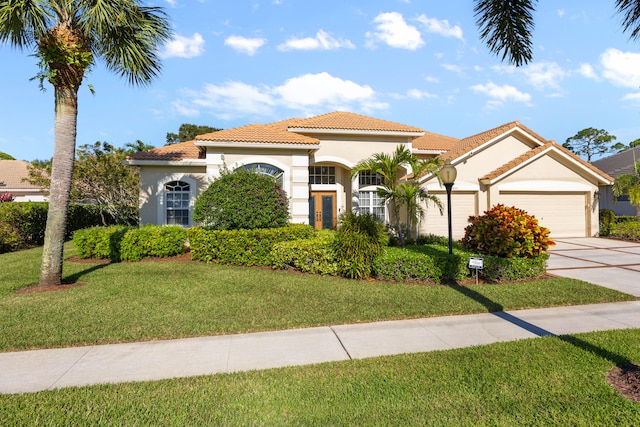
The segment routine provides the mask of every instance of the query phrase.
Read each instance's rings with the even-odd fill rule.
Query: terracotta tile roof
[[[553,141],[548,141],[543,145],[532,149],[520,156],[503,165],[479,179],[481,181],[490,181],[499,177],[530,159],[551,148],[560,151],[566,155],[577,161],[584,166],[594,172],[600,175],[607,180],[614,181],[611,177],[605,173],[579,157],[570,151]]]
[[[291,132],[287,131],[285,127],[286,123],[278,122],[275,124],[251,124],[240,127],[196,136],[196,142],[203,142],[207,141],[224,142],[259,143],[295,144],[296,145],[318,145],[320,140]]]
[[[185,142],[169,145],[141,152],[135,153],[127,157],[127,159],[134,160],[149,160],[172,161],[177,161],[189,159],[195,159],[204,158],[204,152],[194,144],[194,140]]]
[[[305,119],[299,119],[288,126],[292,128],[317,129],[348,130],[371,131],[408,132],[423,132],[422,129],[393,122],[369,117],[353,113],[345,112],[334,112]]]
[[[425,134],[416,138],[412,140],[412,149],[425,150],[447,151],[457,145],[460,141],[459,139],[429,132],[425,132]]]
[[[6,192],[11,190],[40,189],[40,187],[31,184],[21,179],[28,177],[28,170],[29,162],[21,160],[0,160],[0,192]]]
[[[515,121],[508,123],[472,136],[461,139],[459,143],[442,156],[443,159],[455,159],[477,148],[487,142],[513,129],[518,128],[529,134],[541,143],[546,143],[547,140],[520,123],[519,121]]]

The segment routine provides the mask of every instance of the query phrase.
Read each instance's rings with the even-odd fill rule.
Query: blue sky
[[[149,3],[166,8],[175,36],[163,49],[163,72],[159,78],[146,88],[132,87],[98,63],[80,88],[77,145],[106,141],[118,147],[137,140],[156,146],[165,145],[166,132],[177,132],[182,122],[228,128],[254,123],[266,123],[293,117],[305,117],[340,110],[396,121],[460,139],[517,119],[542,136],[561,143],[587,126],[606,130],[625,144],[640,137],[640,42],[633,42],[620,30],[620,16],[614,14],[613,1],[591,0],[539,1],[534,36],[534,62],[519,68],[510,67],[491,54],[478,37],[471,0],[434,1],[402,0],[168,0]],[[0,150],[22,160],[47,159],[53,155],[53,88],[43,93],[31,78],[37,73],[36,57],[0,44],[2,111],[0,115]],[[96,94],[92,96],[86,84],[93,85]]]

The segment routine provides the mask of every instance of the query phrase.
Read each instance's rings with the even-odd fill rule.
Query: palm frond
[[[502,60],[517,66],[529,63],[532,58],[532,35],[534,28],[533,14],[537,0],[477,0],[474,8],[476,23],[480,30],[480,37],[487,45],[491,53],[498,55],[502,54]]]
[[[51,21],[52,15],[51,9],[46,6],[45,2],[34,0],[6,0],[0,2],[0,43],[8,43],[15,47],[22,49],[33,46],[37,41],[41,35],[45,34]]]
[[[622,28],[624,32],[630,32],[630,39],[635,40],[640,37],[640,1],[636,0],[616,0],[616,11],[623,16]]]

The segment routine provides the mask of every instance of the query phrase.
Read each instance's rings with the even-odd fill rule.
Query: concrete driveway
[[[627,242],[603,238],[560,238],[555,240],[556,244],[549,252],[550,256],[547,269],[548,273],[559,276],[579,279],[640,297],[640,243]]]

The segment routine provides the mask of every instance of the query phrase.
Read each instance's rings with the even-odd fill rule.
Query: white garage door
[[[468,217],[472,215],[478,215],[477,206],[477,193],[461,193],[453,192],[451,196],[452,200],[452,234],[454,239],[461,239],[464,235],[464,230],[468,223]],[[447,198],[446,193],[442,194],[430,192],[431,195],[435,195],[441,200],[443,207],[443,213],[441,216],[438,209],[433,203],[429,203],[426,215],[421,226],[421,234],[433,234],[441,236],[448,236],[447,203]]]
[[[589,219],[585,193],[500,193],[500,199],[495,203],[501,203],[507,206],[514,206],[524,210],[537,218],[540,225],[549,229],[552,238],[569,237],[588,237],[587,228]]]

